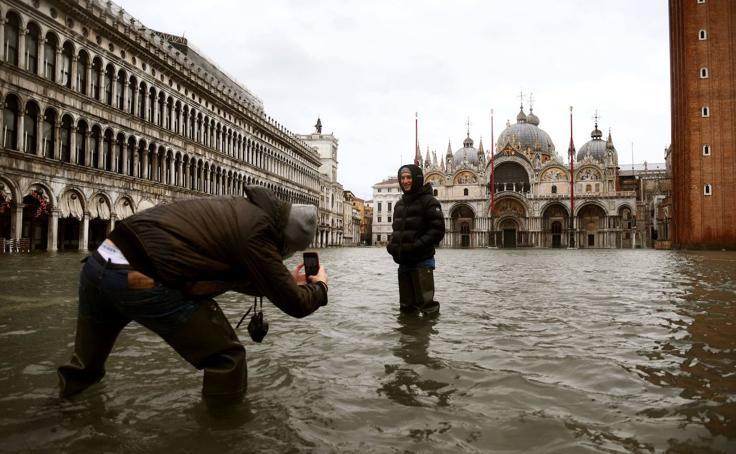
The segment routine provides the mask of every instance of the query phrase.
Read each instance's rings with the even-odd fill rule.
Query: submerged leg
[[[415,305],[414,288],[412,280],[411,272],[405,271],[398,271],[399,297],[400,311],[403,313],[411,313],[416,312],[417,306]]]
[[[247,369],[245,349],[238,339],[229,322],[215,301],[209,300],[200,302],[199,307],[188,320],[178,325],[169,332],[157,333],[185,359],[198,369],[204,369],[204,374],[202,394],[205,399],[215,403],[232,403],[241,401],[247,389]]]
[[[433,270],[430,268],[419,268],[411,272],[412,282],[414,289],[416,305],[424,316],[438,314],[440,304],[434,300],[434,287]]]
[[[70,363],[58,368],[57,373],[59,378],[60,396],[66,398],[78,393],[101,380],[105,374],[105,363],[113,347],[116,338],[127,322],[107,323],[80,316],[77,321],[74,353]]]

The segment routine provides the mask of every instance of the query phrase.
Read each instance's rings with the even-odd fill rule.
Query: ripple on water
[[[55,366],[69,358],[74,337],[76,281],[81,255],[69,254],[0,257],[0,401],[6,411],[0,417],[0,450],[9,452],[52,451],[395,452],[539,452],[736,451],[736,374],[733,367],[736,362],[736,256],[732,253],[688,253],[623,250],[610,251],[440,250],[437,255],[436,296],[443,306],[439,317],[429,322],[398,316],[396,266],[381,248],[320,250],[321,260],[330,275],[330,303],[306,319],[292,319],[268,303],[263,309],[272,327],[262,344],[253,344],[242,326],[237,332],[247,349],[249,382],[247,402],[229,411],[208,410],[200,400],[201,374],[147,329],[133,323],[123,331],[108,361],[106,378],[72,401],[56,400]],[[218,299],[232,325],[239,320],[251,299],[228,293]]]

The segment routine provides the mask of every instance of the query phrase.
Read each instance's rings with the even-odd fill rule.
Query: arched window
[[[91,133],[91,153],[90,166],[94,168],[100,168],[101,164],[99,158],[102,144],[101,141],[101,130],[99,126],[93,126]]]
[[[112,130],[109,129],[105,131],[105,135],[103,145],[103,168],[108,171],[112,170],[113,166],[113,144],[114,140]]]
[[[126,73],[122,69],[118,71],[117,77],[115,83],[115,107],[121,110],[125,110],[124,102],[124,98],[127,79]]]
[[[20,20],[18,15],[10,11],[7,16],[6,22],[4,28],[4,36],[5,42],[4,57],[5,61],[13,65],[18,66],[19,62],[18,48],[19,42]]]
[[[83,121],[79,121],[78,125],[75,131],[76,136],[75,139],[76,154],[77,164],[82,165],[87,165],[87,156],[86,158],[87,150],[86,137],[88,126],[87,128],[87,123]]]
[[[80,93],[84,95],[88,95],[87,90],[87,72],[89,64],[89,59],[88,54],[84,51],[80,51],[78,55],[77,72],[76,77],[77,89]]]
[[[28,71],[34,74],[38,74],[38,59],[39,49],[38,49],[40,33],[40,28],[34,22],[29,23],[27,32],[25,38],[25,66]]]
[[[16,150],[18,149],[17,135],[19,108],[19,99],[14,95],[8,95],[5,100],[4,113],[3,112],[4,128],[3,141],[4,147]]]
[[[156,121],[156,124],[160,126],[160,127],[164,127],[164,118],[166,111],[165,103],[166,104],[164,91],[159,93],[158,104],[158,109]]]
[[[127,89],[128,93],[126,111],[132,114],[135,114],[136,99],[138,87],[137,79],[132,75],[129,80]]]
[[[704,187],[704,195],[707,196],[711,196],[712,194],[712,185],[710,184],[705,184]]]
[[[113,105],[113,87],[115,76],[114,67],[110,64],[108,64],[105,71],[104,92],[105,96],[104,101],[107,104],[111,106]]]
[[[93,59],[91,74],[91,82],[92,86],[91,91],[91,95],[94,99],[99,100],[102,98],[100,96],[101,92],[100,88],[102,84],[102,60],[98,57]]]
[[[55,139],[54,132],[56,121],[56,112],[48,108],[45,112],[43,126],[43,144],[44,156],[51,159],[55,158],[54,154],[55,144]]]
[[[61,78],[60,83],[68,88],[71,88],[72,79],[71,76],[72,60],[74,53],[72,45],[70,42],[66,42],[63,47],[62,51],[61,68]]]
[[[437,189],[433,189],[433,195],[436,196],[438,195],[438,191]]]
[[[147,120],[153,123],[155,119],[154,115],[155,111],[156,99],[156,93],[154,87],[150,87],[149,91],[148,110]]]
[[[58,46],[58,41],[56,37],[53,33],[48,33],[46,36],[46,41],[44,45],[44,77],[52,81],[56,81],[56,50]]]
[[[38,125],[37,125],[39,113],[39,109],[35,103],[30,103],[26,106],[25,113],[24,125],[25,145],[25,152],[32,154],[36,153],[38,138]]]
[[[68,115],[63,116],[60,131],[60,156],[60,160],[64,162],[71,163],[71,149],[72,127],[72,118]]]
[[[469,191],[468,188],[464,188],[463,193],[464,196],[468,196],[469,195]]]
[[[138,114],[141,119],[145,121],[146,113],[146,99],[147,87],[145,83],[141,82],[139,87],[138,94]]]
[[[556,185],[552,185],[551,189],[551,193],[556,194],[557,192],[557,187]]]

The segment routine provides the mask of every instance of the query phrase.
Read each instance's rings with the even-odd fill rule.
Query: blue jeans
[[[398,271],[401,272],[406,272],[420,269],[425,268],[435,270],[435,261],[434,257],[432,257],[427,259],[417,262],[409,264],[400,264]]]
[[[244,348],[222,311],[214,300],[191,298],[182,291],[147,281],[142,284],[128,275],[133,271],[129,266],[108,264],[96,252],[86,259],[80,276],[79,303],[74,355],[69,363],[59,367],[60,396],[67,397],[82,391],[92,384],[100,381],[105,374],[105,363],[119,333],[131,321],[135,321],[158,334],[181,356],[198,369],[204,369],[203,396],[212,399],[224,399],[229,402],[239,400],[244,395],[247,385],[247,369]]]
[[[79,317],[88,318],[100,323],[119,323],[126,324],[133,320],[161,335],[171,332],[179,325],[189,320],[199,306],[199,303],[189,298],[180,290],[169,288],[157,282],[152,288],[132,289],[128,288],[128,273],[133,270],[128,266],[101,263],[101,259],[94,255],[87,258],[80,275],[79,296]]]

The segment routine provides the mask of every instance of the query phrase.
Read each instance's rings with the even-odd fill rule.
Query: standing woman
[[[393,231],[387,250],[399,266],[398,273],[400,310],[404,313],[420,312],[425,316],[437,314],[439,310],[439,303],[434,300],[434,285],[433,272],[435,268],[434,256],[436,247],[443,238],[445,233],[443,213],[439,201],[434,197],[430,183],[424,184],[423,172],[417,165],[409,164],[401,167],[398,172],[399,184],[403,193],[402,198],[395,204],[392,227]]]

